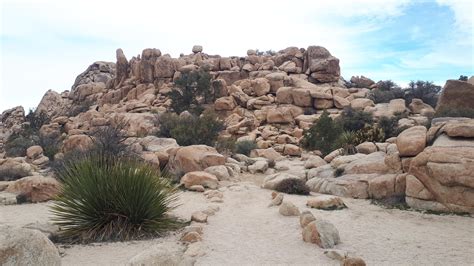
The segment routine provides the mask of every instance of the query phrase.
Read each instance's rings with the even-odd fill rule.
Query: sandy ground
[[[334,211],[311,210],[315,216],[332,222],[339,231],[342,243],[335,248],[347,251],[361,257],[370,265],[474,265],[474,218],[461,216],[424,214],[419,212],[380,208],[365,200],[344,199],[349,209]],[[261,189],[253,184],[261,182],[261,177],[253,177],[238,184],[224,189],[224,203],[220,203],[220,211],[209,218],[204,230],[202,244],[205,254],[197,259],[196,265],[338,265],[338,262],[329,259],[323,254],[323,250],[314,245],[302,241],[298,217],[283,217],[278,212],[278,207],[267,207],[270,201],[270,191]],[[154,244],[176,240],[179,235],[171,234],[163,238],[143,241],[86,245],[75,245],[64,249],[63,265],[124,265],[134,256]],[[11,206],[0,206],[0,224],[19,226],[38,221],[45,223],[48,219],[48,203],[44,204],[30,204]],[[175,210],[175,214],[183,218],[189,218],[193,211],[202,210],[211,205],[200,193],[186,192],[181,195],[181,206]],[[285,200],[289,200],[299,207],[301,211],[310,210],[305,206],[308,196],[285,195]]]

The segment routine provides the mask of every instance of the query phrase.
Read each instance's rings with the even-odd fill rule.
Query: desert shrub
[[[373,124],[373,119],[372,114],[367,112],[361,111],[357,111],[349,107],[350,108],[345,108],[341,114],[342,115],[338,117],[337,122],[339,122],[344,130],[349,131],[357,131],[363,128],[367,125]]]
[[[169,93],[169,96],[172,101],[171,107],[175,113],[180,113],[186,110],[194,114],[198,115],[202,113],[203,109],[201,105],[201,102],[207,103],[211,101],[215,100],[215,96],[211,89],[211,77],[208,71],[200,69],[200,70],[183,73],[180,78],[175,81],[176,88]]]
[[[257,145],[255,141],[247,140],[243,140],[245,141],[240,141],[236,143],[235,152],[239,154],[245,154],[243,155],[249,156],[251,151],[254,149],[257,149]]]
[[[436,110],[434,117],[463,117],[474,118],[474,108],[438,108],[440,109]]]
[[[162,231],[178,227],[178,222],[168,214],[176,206],[177,192],[176,187],[171,186],[166,178],[162,177],[156,169],[140,161],[125,157],[120,157],[103,153],[90,153],[77,159],[65,162],[67,166],[56,174],[63,182],[62,190],[55,200],[52,209],[53,217],[52,222],[61,227],[60,240],[74,242],[83,242],[138,239],[155,236]]]
[[[355,132],[351,131],[343,131],[339,136],[336,142],[336,146],[343,149],[345,155],[348,155],[357,153],[357,151],[356,146],[361,143],[359,143]]]
[[[92,149],[100,150],[100,151],[111,154],[122,155],[127,152],[127,145],[123,144],[127,137],[123,133],[128,121],[122,120],[113,120],[110,124],[102,126],[97,127],[91,130],[88,135],[93,139],[93,145]]]
[[[324,111],[319,120],[310,127],[310,129],[305,132],[301,142],[302,147],[308,150],[319,150],[324,156],[330,153],[335,147],[335,143],[342,131],[341,126],[337,123],[329,116],[328,112]]]
[[[28,176],[30,175],[30,171],[28,171],[25,169],[21,167],[14,167],[16,168],[1,169],[0,172],[0,181],[11,181],[19,179],[23,177]]]
[[[25,117],[25,121],[28,122],[29,127],[28,129],[35,133],[38,132],[43,125],[48,123],[50,119],[48,117],[44,112],[36,113],[34,110],[30,109],[28,114]]]
[[[170,137],[176,139],[178,144],[184,146],[200,144],[204,144],[210,146],[214,146],[214,145],[219,133],[224,127],[223,123],[218,118],[216,114],[212,112],[204,112],[200,117],[192,115],[186,116],[179,116],[175,114],[163,114],[158,119],[158,123],[159,127],[158,136],[163,137]]]
[[[54,155],[58,153],[60,150],[61,145],[62,141],[61,137],[57,136],[42,136],[41,133],[39,136],[39,140],[37,144],[43,148],[43,154],[49,158],[50,160],[54,159]]]
[[[432,82],[428,81],[423,81],[419,80],[417,81],[412,81],[408,84],[408,88],[405,89],[405,99],[407,104],[411,103],[412,99],[416,98],[420,99],[424,102],[435,108],[438,100],[439,94],[442,90],[441,86],[436,85]]]
[[[235,153],[236,146],[236,142],[235,138],[218,138],[215,144],[215,147],[218,152],[222,154],[224,154],[231,155],[234,151]]]
[[[305,181],[297,178],[289,178],[283,180],[279,183],[276,185],[275,190],[281,192],[289,194],[308,195],[309,195],[310,191],[310,188],[306,185]]]
[[[68,117],[74,117],[84,112],[87,112],[90,108],[92,106],[95,104],[93,100],[87,98],[79,102],[75,102],[74,104],[69,110],[67,114]]]
[[[368,96],[368,98],[374,101],[374,103],[386,103],[390,102],[390,100],[398,98],[404,98],[405,94],[404,92],[397,84],[390,80],[385,80],[387,81],[381,81],[377,82],[377,88],[372,90],[371,91]]]
[[[24,132],[15,133],[11,135],[10,135],[5,144],[5,148],[6,156],[9,157],[22,157],[26,156],[26,150],[31,146],[35,145],[37,141],[37,137],[36,135],[32,135],[24,134],[26,132],[22,131]]]
[[[356,132],[355,133],[355,138],[356,138],[355,142],[359,144],[365,142],[381,142],[385,141],[385,134],[382,128],[381,128],[376,125],[370,125],[372,126],[367,126],[360,130]]]
[[[334,171],[334,176],[337,177],[339,177],[343,175],[344,173],[344,168],[336,168],[335,173]]]
[[[461,74],[458,80],[463,81],[468,81],[468,76],[462,75]]]

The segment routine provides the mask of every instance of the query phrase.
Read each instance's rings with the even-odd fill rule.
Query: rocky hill
[[[396,98],[384,103],[375,103],[369,96],[373,91],[382,90],[382,84],[362,76],[345,81],[340,75],[339,60],[322,46],[310,46],[306,48],[289,47],[273,54],[248,50],[245,57],[223,57],[204,53],[202,46],[193,46],[191,54],[173,58],[157,49],[145,49],[141,54],[128,60],[121,48],[116,51],[116,63],[97,61],[78,76],[70,90],[59,93],[48,90],[35,110],[36,117],[45,116],[39,131],[42,136],[59,136],[60,141],[58,151],[45,157],[49,144],[28,148],[26,157],[6,158],[5,149],[10,136],[20,131],[25,123],[30,123],[22,107],[15,107],[1,113],[0,137],[0,171],[22,169],[24,173],[20,176],[48,175],[48,163],[53,160],[60,160],[66,152],[87,147],[91,143],[90,132],[118,120],[126,122],[123,128],[127,144],[148,161],[162,166],[166,164],[177,172],[184,173],[206,169],[220,180],[242,171],[259,172],[269,174],[263,186],[270,189],[284,179],[295,178],[304,180],[312,191],[346,197],[384,199],[405,198],[408,205],[414,208],[442,211],[474,213],[474,120],[467,118],[433,118],[436,109],[416,97],[409,102],[404,99]],[[157,115],[171,111],[170,93],[177,89],[174,82],[184,75],[198,70],[206,70],[211,76],[212,103],[203,103],[206,109],[214,110],[225,125],[219,137],[234,139],[238,142],[246,140],[255,141],[257,147],[251,153],[252,159],[234,155],[235,160],[219,154],[213,147],[203,146],[179,147],[174,139],[163,139],[155,136],[160,126],[157,122]],[[339,148],[328,154],[303,149],[301,143],[303,136],[320,118],[325,110],[331,118],[340,117],[346,108],[371,114],[376,124],[382,117],[397,118],[393,127],[406,129],[399,135],[382,141],[365,141],[357,145],[355,154],[349,155]],[[474,108],[474,81],[472,77],[468,82],[448,80],[441,96],[438,109]],[[293,165],[286,160],[292,157],[300,157],[304,165]],[[12,185],[8,185],[9,192],[20,193]],[[200,183],[189,182],[189,187]],[[182,181],[188,188],[187,180]]]

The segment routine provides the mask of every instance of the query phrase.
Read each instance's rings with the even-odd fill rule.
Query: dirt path
[[[339,231],[342,243],[335,248],[354,253],[361,257],[370,265],[474,265],[474,218],[461,216],[425,214],[413,211],[389,210],[371,204],[364,200],[344,199],[349,208],[337,211],[327,211],[311,210],[315,216],[332,222]],[[208,224],[204,226],[204,232],[201,247],[205,254],[197,259],[196,265],[339,265],[323,255],[323,250],[314,245],[302,241],[298,217],[283,217],[278,212],[278,207],[267,208],[270,198],[270,191],[261,189],[253,183],[243,182],[224,189],[224,202],[219,204],[221,210],[208,219]],[[179,236],[172,234],[165,238],[121,243],[108,243],[83,246],[77,245],[64,249],[63,265],[124,265],[133,257],[152,245],[165,241],[176,241]],[[19,226],[34,222],[48,222],[48,204],[25,204],[12,206],[0,206],[0,224]],[[180,217],[189,218],[193,211],[205,209],[210,204],[201,193],[186,192],[181,195],[181,206],[174,212]],[[299,207],[301,211],[309,209],[305,205],[308,196],[285,195],[285,200],[289,200]],[[261,177],[252,177],[254,182],[259,182]]]

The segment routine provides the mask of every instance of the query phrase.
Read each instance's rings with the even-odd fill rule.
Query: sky
[[[209,0],[187,1],[182,0],[162,1],[48,0],[0,0],[1,17],[0,34],[0,111],[20,105],[26,109],[35,108],[48,88],[59,92],[70,89],[76,77],[95,61],[115,61],[115,49],[122,48],[128,59],[141,53],[144,48],[159,48],[163,54],[169,53],[175,58],[181,53],[189,54],[194,44],[203,45],[205,53],[226,56],[245,56],[248,49],[271,50],[277,51],[290,46],[305,47],[312,45],[324,46],[335,56],[340,59],[341,74],[346,80],[355,75],[364,75],[376,81],[390,79],[402,85],[406,84],[411,80],[427,80],[443,86],[447,79],[456,79],[461,75],[474,76],[474,0],[344,0],[321,1],[313,0],[265,0],[213,1]]]

